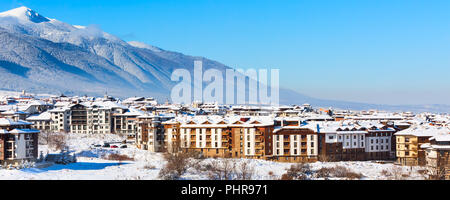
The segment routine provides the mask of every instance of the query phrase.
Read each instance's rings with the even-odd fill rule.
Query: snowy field
[[[160,179],[158,176],[159,172],[166,163],[161,153],[154,153],[138,149],[132,145],[128,145],[128,148],[122,149],[101,148],[95,149],[90,148],[91,144],[97,144],[102,141],[119,141],[122,139],[115,135],[110,135],[92,136],[88,137],[80,135],[71,135],[68,142],[71,150],[74,150],[77,156],[77,163],[62,165],[57,164],[46,168],[31,168],[16,170],[0,169],[0,179],[7,180],[156,180]],[[312,170],[318,170],[323,167],[345,166],[354,172],[363,174],[362,180],[387,180],[398,179],[400,173],[402,179],[425,179],[417,170],[422,170],[418,167],[403,167],[392,164],[381,164],[370,162],[344,162],[324,163],[318,162],[310,164]],[[253,180],[268,180],[279,179],[287,170],[293,164],[287,163],[281,163],[259,160],[236,159],[236,163],[243,162],[248,162],[254,170]],[[187,180],[201,180],[208,179],[208,174],[198,170],[191,168],[180,178]],[[125,161],[121,162],[103,159],[104,156],[112,153],[117,153],[133,157],[135,161]],[[222,159],[211,159],[202,159],[200,163],[208,163],[215,160],[222,161]],[[47,147],[41,144],[40,151],[47,152]],[[396,172],[396,176],[390,172]]]

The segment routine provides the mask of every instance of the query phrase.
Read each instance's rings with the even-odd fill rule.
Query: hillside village
[[[294,163],[309,163],[316,168],[320,165],[326,166],[332,163],[346,162],[356,166],[360,163],[387,163],[393,166],[418,167],[430,169],[434,179],[450,179],[450,115],[427,113],[340,110],[331,108],[316,108],[309,104],[273,107],[267,106],[235,106],[196,102],[191,105],[175,105],[168,102],[157,102],[154,98],[140,97],[132,97],[125,99],[119,99],[106,95],[102,97],[54,96],[40,97],[23,92],[19,94],[5,94],[0,97],[0,160],[3,166],[17,166],[25,163],[39,163],[49,157],[49,147],[42,145],[40,141],[54,132],[72,138],[72,143],[84,147],[81,141],[88,140],[93,143],[84,149],[101,148],[125,149],[131,151],[150,152],[154,155],[194,152],[199,156],[212,159],[248,159],[254,162],[284,166]],[[102,138],[116,136],[117,144],[107,144]],[[81,151],[78,156],[88,154],[93,152]]]

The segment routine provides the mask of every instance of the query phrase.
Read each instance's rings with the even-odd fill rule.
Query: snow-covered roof
[[[10,133],[14,133],[12,134],[16,133],[14,134],[21,133],[37,133],[41,132],[39,130],[31,129],[15,129],[13,130],[8,132]]]
[[[407,129],[395,133],[395,135],[399,136],[402,135],[408,135],[420,137],[432,136],[441,135],[445,135],[450,133],[450,132],[449,128],[445,127],[441,127],[426,125],[415,125]]]
[[[446,142],[444,141],[450,142],[450,131],[448,134],[444,135],[437,135],[430,138],[430,140],[434,140],[440,142]]]
[[[50,121],[51,119],[51,115],[49,111],[45,111],[47,112],[39,113],[41,114],[32,115],[26,119],[29,121]]]
[[[270,126],[274,124],[273,117],[261,116],[244,117],[240,116],[229,116],[225,117],[216,115],[209,115],[207,116],[180,116],[168,121],[167,124],[174,123],[180,123],[182,127],[188,128],[189,127],[221,127],[236,126],[249,127],[266,126]],[[241,118],[245,118],[247,120],[241,120]]]
[[[55,108],[48,111],[49,112],[51,113],[56,112],[64,112],[70,110],[70,108],[68,107],[57,107]]]
[[[0,118],[0,126],[4,126],[21,125],[32,125],[32,123],[21,120],[15,121],[11,119],[7,118]]]

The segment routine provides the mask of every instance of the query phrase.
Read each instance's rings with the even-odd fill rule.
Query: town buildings
[[[380,112],[374,110],[364,111],[335,110],[331,108],[315,109],[309,104],[298,106],[235,106],[196,102],[192,105],[159,104],[152,98],[134,97],[121,101],[108,96],[103,98],[87,97],[49,97],[44,100],[28,95],[2,98],[0,109],[0,116],[8,126],[0,127],[4,144],[0,144],[2,159],[9,160],[32,159],[38,146],[33,143],[39,132],[57,132],[69,134],[115,134],[123,136],[138,148],[154,152],[167,152],[174,153],[180,151],[196,152],[206,157],[242,158],[261,159],[279,162],[353,161],[379,160],[396,162],[402,165],[419,165],[442,169],[448,179],[448,141],[450,117],[446,115]]]

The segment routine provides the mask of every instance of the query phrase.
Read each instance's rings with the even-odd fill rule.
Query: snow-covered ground
[[[36,180],[40,179],[49,180],[59,180],[57,179],[69,180],[158,180],[159,171],[163,168],[166,162],[161,153],[154,153],[138,149],[132,145],[128,145],[128,148],[122,149],[112,149],[108,148],[90,149],[91,144],[97,144],[103,141],[122,141],[117,135],[101,135],[88,137],[83,135],[71,135],[68,142],[71,150],[74,150],[77,155],[77,163],[62,165],[57,164],[46,168],[31,168],[16,170],[0,169],[0,179],[31,180]],[[345,166],[354,172],[363,174],[363,179],[375,180],[380,179],[395,179],[394,174],[402,174],[404,179],[425,179],[417,170],[423,169],[419,167],[403,167],[392,164],[382,164],[370,162],[344,162],[324,163],[319,162],[310,164],[312,170],[317,170],[323,167]],[[259,160],[235,159],[236,163],[248,162],[254,170],[253,180],[264,180],[279,179],[287,170],[293,164],[287,163],[282,163]],[[208,179],[207,173],[191,168],[180,178],[191,180]],[[125,161],[121,162],[103,159],[103,156],[113,153],[124,154],[134,158],[134,161]],[[202,159],[201,163],[206,164],[216,159]],[[40,151],[47,152],[47,146],[41,144]],[[224,159],[217,159],[220,163]]]

